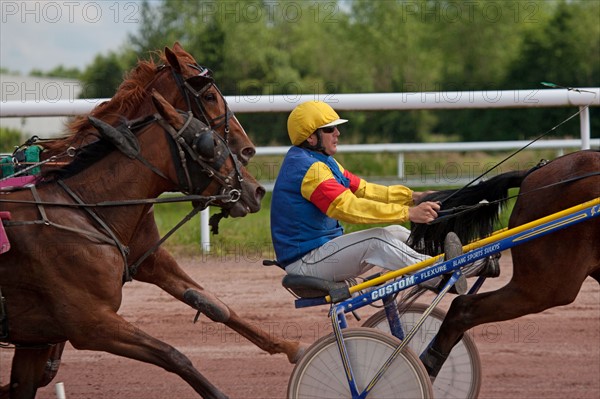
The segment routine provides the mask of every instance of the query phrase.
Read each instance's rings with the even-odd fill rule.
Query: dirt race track
[[[483,363],[483,379],[480,398],[579,398],[600,399],[600,286],[589,277],[575,302],[569,305],[515,320],[475,327],[470,333],[475,340]],[[261,351],[246,340],[222,325],[210,322],[204,315],[197,324],[192,324],[195,312],[154,286],[133,282],[124,287],[124,300],[120,313],[137,327],[174,346],[190,358],[198,369],[231,398],[284,398],[289,376],[293,368],[284,355],[270,355]],[[235,259],[231,256],[226,259],[181,258],[180,262],[191,276],[205,287],[216,293],[238,313],[272,334],[309,343],[331,332],[326,308],[294,309],[292,296],[280,286],[280,280],[284,272],[276,268],[263,267],[258,259]],[[194,398],[199,397],[179,377],[154,366],[100,352],[77,351],[67,344],[59,374],[52,383],[38,392],[37,398],[48,399],[55,398],[54,383],[64,381],[67,399],[137,398],[141,399]],[[485,283],[484,290],[492,290],[504,284],[511,276],[510,254],[505,253],[501,260],[503,276]],[[0,349],[0,382],[7,384],[12,353],[11,349]],[[377,309],[367,308],[359,312],[364,320]],[[361,324],[352,318],[351,325]]]

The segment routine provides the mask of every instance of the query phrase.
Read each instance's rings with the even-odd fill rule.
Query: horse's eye
[[[204,96],[204,100],[210,102],[214,102],[216,101],[216,97],[214,93],[208,93]]]

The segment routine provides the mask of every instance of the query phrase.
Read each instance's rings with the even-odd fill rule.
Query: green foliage
[[[539,82],[546,81],[573,87],[597,86],[600,79],[600,2],[581,0],[539,0],[502,2],[489,0],[421,0],[399,1],[345,0],[309,1],[204,0],[193,2],[164,0],[142,2],[139,29],[119,52],[99,56],[82,75],[88,98],[111,96],[125,72],[132,67],[136,57],[145,58],[147,54],[179,41],[202,64],[211,68],[224,94],[251,101],[255,96],[284,94],[294,101],[299,94],[308,94],[323,100],[328,93],[347,93],[543,89]],[[574,109],[528,109],[516,110],[411,111],[361,112],[343,113],[352,120],[343,130],[345,142],[418,142],[442,135],[464,140],[501,140],[531,138],[573,113]],[[287,113],[239,114],[239,119],[257,145],[287,144],[286,123]],[[577,122],[576,118],[555,134],[563,136],[574,135]],[[591,109],[592,131],[600,129],[600,110]]]
[[[506,84],[509,89],[524,88],[540,88],[540,81],[551,82],[570,87],[586,87],[597,86],[600,81],[600,2],[560,2],[551,16],[539,29],[526,32],[520,58],[511,63]],[[546,129],[550,128],[573,113],[573,108],[556,110],[550,109],[523,109],[508,113],[495,128],[509,133],[513,127],[523,122]],[[596,107],[590,111],[591,115],[592,130],[596,131],[600,128],[599,111]],[[569,132],[578,132],[578,122],[577,117],[561,130]],[[503,135],[503,139],[521,138],[513,128],[513,135]]]
[[[16,147],[22,144],[22,134],[20,130],[10,128],[0,127],[0,153],[12,153]]]
[[[80,78],[83,83],[83,89],[80,98],[108,98],[112,97],[123,80],[125,73],[135,65],[132,51],[126,51],[120,54],[115,52],[110,52],[105,55],[98,54],[95,58],[94,62],[87,67],[82,73]]]
[[[7,69],[9,68],[4,67],[0,67],[0,74],[5,74],[14,75],[18,76],[21,75],[21,72],[12,70]]]
[[[32,70],[29,75],[33,76],[44,77],[53,77],[71,79],[78,79],[81,77],[81,73],[78,68],[69,68],[62,66],[64,65],[60,65],[49,71],[45,72],[38,69]]]

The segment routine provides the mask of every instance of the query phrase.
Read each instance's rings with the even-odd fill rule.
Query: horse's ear
[[[166,46],[164,51],[166,59],[168,63],[173,69],[179,73],[182,73],[182,68],[179,62],[179,60],[177,56],[172,50],[167,47]]]
[[[153,88],[152,93],[152,101],[161,116],[172,126],[177,129],[181,128],[184,122],[181,116],[173,106],[157,91]]]
[[[96,118],[89,116],[88,119],[91,125],[98,130],[102,137],[108,140],[119,150],[132,159],[136,157],[140,150],[139,143],[134,134],[126,127],[115,128],[109,124]]]
[[[185,51],[179,42],[175,42],[173,46],[173,50],[176,52],[185,52]]]

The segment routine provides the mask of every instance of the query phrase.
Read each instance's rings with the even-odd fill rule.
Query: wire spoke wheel
[[[299,399],[352,398],[350,390],[334,334],[333,333],[319,339],[311,346],[292,372],[288,387],[288,399]],[[359,327],[342,330],[351,366],[359,392],[362,392],[401,341],[394,337],[376,330]],[[432,398],[432,393],[430,380],[424,367],[416,355],[405,347],[369,393],[367,398],[387,398],[391,399],[414,398]]]
[[[481,386],[481,363],[478,351],[471,337],[465,334],[453,349],[434,382],[433,391],[435,399],[444,398],[470,398],[477,397]],[[437,333],[445,316],[444,312],[435,308],[407,346],[418,355],[422,353]],[[400,322],[405,333],[410,332],[428,306],[422,304],[412,304],[400,317]],[[370,327],[390,334],[390,327],[384,310],[380,310],[363,323],[363,327]]]

